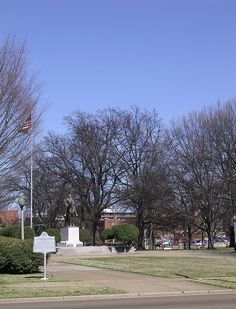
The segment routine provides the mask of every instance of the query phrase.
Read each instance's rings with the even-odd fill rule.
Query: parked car
[[[202,241],[200,240],[195,240],[194,242],[193,240],[192,247],[194,249],[198,249],[202,247]]]
[[[163,246],[163,242],[161,241],[156,241],[155,244],[155,249],[160,248],[164,247]]]
[[[164,250],[169,250],[173,249],[173,245],[172,241],[164,241],[162,246]]]
[[[217,247],[228,247],[230,244],[229,240],[227,238],[223,237],[217,237],[215,238],[214,239],[214,246]]]

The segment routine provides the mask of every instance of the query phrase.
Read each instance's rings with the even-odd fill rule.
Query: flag
[[[26,133],[27,134],[29,129],[32,127],[32,123],[31,114],[30,114],[26,121],[23,123],[20,129],[21,134],[22,133]]]

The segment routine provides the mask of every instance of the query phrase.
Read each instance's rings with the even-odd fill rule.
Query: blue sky
[[[157,108],[163,121],[167,123],[174,117],[179,117],[191,111],[198,110],[203,106],[215,104],[218,100],[222,101],[235,98],[236,82],[236,0],[83,0],[0,0],[0,38],[1,42],[8,35],[15,35],[18,40],[26,40],[30,70],[37,73],[38,79],[44,83],[42,99],[48,106],[43,118],[42,129],[45,135],[49,129],[59,133],[64,133],[63,117],[77,110],[92,112],[109,106],[125,108],[135,105],[149,109]]]

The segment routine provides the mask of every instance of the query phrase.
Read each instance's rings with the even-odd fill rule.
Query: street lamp
[[[23,208],[25,204],[25,201],[23,197],[18,198],[18,201],[17,201],[21,209],[21,239],[24,240],[24,213]]]

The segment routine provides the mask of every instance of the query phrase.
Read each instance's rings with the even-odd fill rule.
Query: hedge
[[[91,238],[88,231],[84,229],[80,229],[79,236],[80,234],[80,241],[83,242],[84,245],[86,242],[90,242],[91,240]]]
[[[21,238],[21,226],[19,225],[9,225],[0,229],[0,235],[3,236],[15,238]],[[32,238],[36,235],[35,234],[32,228],[28,226],[24,226],[24,238],[27,239],[34,239]]]
[[[123,243],[124,244],[131,245],[136,243],[138,238],[139,232],[138,228],[135,226],[131,224],[122,224],[118,225],[114,225],[111,229],[106,229],[102,231],[101,235],[101,239],[103,240],[114,239]]]
[[[114,235],[115,240],[120,241],[125,244],[130,245],[134,244],[136,243],[138,239],[139,231],[137,227],[131,224],[123,224],[119,225],[114,225],[112,228]]]
[[[108,229],[110,228],[106,229],[105,229],[102,231],[100,236],[101,240],[108,240],[116,238],[114,236],[114,230],[112,228]]]
[[[61,241],[60,230],[56,228],[48,228],[48,230],[46,231],[49,236],[54,236],[55,238],[55,242],[58,243]]]
[[[32,240],[22,240],[6,237],[0,236],[0,273],[10,273],[14,274],[33,273],[39,271],[39,266],[43,265],[43,256],[40,254],[36,254],[32,252],[33,244]]]

